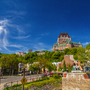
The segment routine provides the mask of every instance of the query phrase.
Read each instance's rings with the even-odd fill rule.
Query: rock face
[[[64,73],[63,77],[64,76],[62,79],[62,90],[90,90],[90,79],[87,75],[86,73]]]
[[[30,90],[62,90],[62,82],[58,82],[58,86],[56,86],[52,83],[45,85],[41,87],[37,87],[33,86],[30,87]],[[56,83],[57,83],[57,82],[56,81]]]

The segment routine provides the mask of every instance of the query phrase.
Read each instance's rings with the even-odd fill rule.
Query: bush
[[[43,79],[41,80],[49,80],[49,78],[45,76],[41,78]]]
[[[53,77],[55,79],[59,79],[60,78],[59,74],[54,74]]]
[[[68,72],[71,72],[71,67],[69,63],[68,68]]]

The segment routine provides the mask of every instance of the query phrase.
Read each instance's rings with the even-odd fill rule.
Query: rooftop
[[[70,39],[71,37],[67,34],[69,33],[59,33],[61,34],[57,37],[62,37],[60,36],[65,37],[67,37],[67,35]]]

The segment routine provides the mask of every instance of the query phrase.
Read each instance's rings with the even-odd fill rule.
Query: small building
[[[84,68],[84,72],[90,72],[90,66],[85,66]]]
[[[45,54],[45,52],[41,52],[37,53],[38,56],[41,55]]]
[[[63,64],[65,60],[66,68],[68,68],[69,63],[70,65],[73,70],[77,70],[81,69],[80,65],[78,61],[79,60],[74,60],[73,55],[65,55],[64,58],[61,63],[61,68],[63,68]]]
[[[20,55],[25,56],[26,53],[24,52],[17,52],[16,54],[20,56]]]
[[[74,64],[74,61],[72,57],[72,55],[65,55],[64,58],[61,63],[61,68],[63,68],[63,64],[65,60],[66,68],[68,68],[69,63],[72,68]]]

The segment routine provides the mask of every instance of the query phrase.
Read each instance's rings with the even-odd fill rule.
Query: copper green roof
[[[80,43],[75,42],[71,42],[74,44],[82,44],[79,42]]]
[[[67,46],[66,42],[64,45],[65,46]]]
[[[61,44],[55,47],[60,47],[67,46],[67,44]]]
[[[63,44],[60,45],[63,46]]]
[[[68,45],[69,44],[73,42],[69,39],[66,41]]]
[[[81,44],[80,41],[79,44]]]
[[[52,46],[56,46],[55,45],[57,46],[57,43],[56,43]]]

